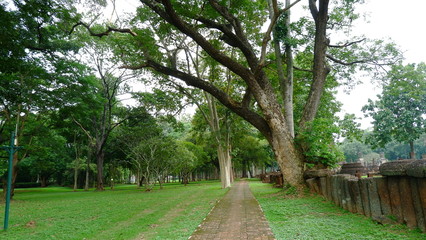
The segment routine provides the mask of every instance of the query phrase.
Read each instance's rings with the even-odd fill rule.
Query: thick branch
[[[306,127],[306,123],[310,121],[314,120],[318,110],[321,97],[324,90],[325,82],[327,76],[330,70],[327,64],[326,59],[326,55],[327,48],[329,41],[326,34],[328,17],[328,10],[329,0],[319,0],[319,10],[317,9],[315,4],[316,0],[310,0],[309,5],[312,15],[315,20],[315,26],[316,30],[315,35],[314,54],[313,75],[313,80],[308,98],[303,110],[302,117],[299,123],[300,128],[303,129]]]
[[[81,22],[79,22],[73,26],[70,32],[70,35],[74,30],[75,28],[81,25],[82,26],[86,28],[89,32],[91,36],[95,36],[100,38],[104,36],[108,36],[111,32],[114,32],[127,33],[133,36],[137,36],[137,34],[130,29],[125,29],[115,28],[108,26],[106,31],[99,33],[95,33],[90,27],[90,26],[80,21]]]
[[[268,44],[268,43],[271,39],[271,34],[274,28],[279,17],[286,11],[287,11],[296,4],[302,0],[296,0],[296,1],[285,8],[281,10],[278,9],[278,5],[276,0],[274,0],[273,2],[272,0],[273,13],[270,20],[271,20],[267,30],[264,35],[262,43],[261,53],[260,62],[260,66],[258,67],[263,67],[265,64],[266,48]]]
[[[306,72],[313,73],[313,70],[307,69],[303,69],[296,66],[293,66],[293,69],[300,71]]]
[[[367,63],[372,61],[367,59],[361,60],[359,60],[351,62],[345,62],[341,60],[337,59],[332,56],[328,54],[327,53],[326,57],[336,63],[337,63],[348,66],[353,65],[359,63]]]
[[[91,142],[92,145],[94,140],[94,139],[92,135],[84,128],[80,122],[79,122],[72,116],[73,121],[80,127],[87,136],[88,138]]]
[[[365,38],[355,41],[351,42],[348,42],[342,45],[328,45],[328,47],[338,48],[342,48],[350,46],[357,43],[363,42],[363,41],[367,39]]]
[[[164,5],[164,9],[161,8],[155,3],[151,0],[140,0],[145,4],[172,25],[179,29],[183,33],[193,39],[199,45],[214,59],[226,67],[246,81],[253,79],[250,70],[240,64],[221,52],[217,49],[208,41],[195,29],[188,24],[179,17],[174,10],[169,0],[163,0],[162,3]]]
[[[242,106],[246,108],[248,108],[250,104],[251,98],[251,92],[249,88],[247,88],[242,100]]]
[[[207,25],[206,26],[215,28],[221,31],[225,35],[221,39],[230,45],[238,48],[242,51],[248,62],[250,67],[254,70],[258,64],[258,60],[254,51],[247,39],[240,22],[238,18],[237,18],[229,12],[227,8],[222,6],[217,1],[211,0],[209,2],[212,7],[227,20],[230,26],[235,30],[235,34],[233,33],[231,28],[226,25],[215,23],[217,22],[200,17],[195,20],[197,20]]]
[[[210,5],[220,14],[232,25],[238,37],[244,41],[247,41],[243,29],[239,20],[229,12],[227,8],[221,5],[215,0],[209,0]]]
[[[315,21],[317,21],[318,15],[318,9],[316,5],[316,0],[309,0],[309,7],[311,14],[313,17]]]
[[[223,91],[219,89],[209,82],[203,80],[199,78],[180,71],[178,70],[163,66],[153,61],[149,60],[144,64],[137,66],[129,67],[123,66],[123,68],[136,69],[140,69],[148,67],[152,68],[158,72],[180,79],[190,86],[201,89],[209,93],[221,102],[225,106],[249,122],[261,132],[266,136],[270,136],[270,129],[264,118],[263,118],[258,114],[245,107],[241,104],[230,98],[230,96]]]

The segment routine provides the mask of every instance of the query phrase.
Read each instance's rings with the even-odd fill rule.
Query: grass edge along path
[[[426,234],[422,233],[418,230],[409,230],[406,226],[400,225],[381,225],[362,215],[352,213],[338,207],[319,196],[307,194],[301,197],[293,195],[288,191],[272,187],[272,185],[253,180],[250,183],[250,189],[258,201],[273,232],[277,240],[284,239],[300,240],[305,239],[313,240],[316,239],[352,239],[362,240],[405,239],[426,239]]]
[[[142,189],[137,189],[135,185],[120,186],[113,190],[107,190],[103,192],[90,191],[86,192],[81,191],[75,192],[68,188],[41,188],[17,190],[12,205],[8,232],[0,231],[0,239],[112,239],[187,239],[197,227],[215,204],[226,193],[228,189],[221,189],[219,182],[210,182],[204,181],[190,184],[186,187],[178,183],[166,185],[162,190],[156,189],[150,192],[146,192]],[[4,215],[4,204],[0,204],[0,216]],[[0,220],[1,225],[4,220]]]

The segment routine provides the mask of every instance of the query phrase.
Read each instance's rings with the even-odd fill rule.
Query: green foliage
[[[302,147],[304,142],[309,144],[304,145],[304,152],[303,152],[306,157],[306,162],[310,164],[326,166],[334,166],[338,162],[343,160],[343,154],[340,150],[334,143],[334,138],[335,134],[339,133],[339,127],[334,124],[332,119],[317,118],[312,122],[308,123],[308,126],[306,131],[298,134],[297,140]]]
[[[392,141],[388,143],[387,143],[384,148],[380,148],[376,150],[381,151],[385,153],[385,157],[388,159],[393,160],[402,159],[406,159],[410,158],[410,148],[407,144],[403,144],[396,141]],[[419,159],[422,155],[426,154],[426,134],[422,134],[418,139],[414,141],[415,156],[416,155]]]
[[[67,152],[66,145],[66,139],[59,135],[55,131],[51,130],[46,130],[42,135],[40,134],[33,138],[31,145],[27,147],[26,151],[29,156],[21,161],[19,165],[21,167],[27,166],[30,170],[30,174],[32,175],[33,179],[37,179],[39,175],[42,179],[47,181],[51,177],[56,180],[65,172],[67,163],[71,161],[70,156]]]
[[[343,152],[345,157],[345,161],[348,162],[355,162],[360,158],[368,154],[372,153],[371,147],[357,140],[355,140],[345,139],[339,146],[340,148]]]
[[[363,111],[369,116],[373,118],[373,123],[374,127],[373,134],[366,140],[374,147],[382,147],[393,139],[399,142],[409,143],[419,138],[421,134],[426,132],[426,121],[425,117],[426,111],[426,64],[422,63],[417,65],[411,64],[405,66],[396,64],[388,74],[388,82],[383,87],[383,91],[378,101],[369,100],[369,103],[363,107]]]
[[[360,14],[356,11],[357,5],[363,4],[365,0],[332,0],[331,3],[332,9],[328,10],[330,11],[328,23],[330,29],[335,30],[343,30],[348,32],[353,23],[353,21],[359,18]]]
[[[260,204],[265,216],[268,221],[276,239],[360,239],[370,239],[374,240],[389,239],[424,239],[424,234],[414,230],[410,230],[405,226],[391,225],[380,225],[373,221],[365,217],[358,214],[353,214],[336,206],[332,203],[327,201],[317,196],[305,195],[307,196],[288,196],[285,192],[280,189],[274,188],[271,185],[258,182],[250,182],[250,188],[253,193]]]
[[[361,124],[355,121],[358,119],[355,116],[355,114],[345,114],[344,118],[343,119],[339,121],[340,132],[340,136],[346,139],[351,140],[356,140],[360,141],[362,137],[363,133],[363,132],[360,128]]]
[[[243,167],[247,168],[253,165],[260,167],[264,167],[270,165],[274,161],[272,151],[266,141],[258,138],[258,137],[245,134],[234,138],[233,145],[232,153],[234,168],[239,168]]]

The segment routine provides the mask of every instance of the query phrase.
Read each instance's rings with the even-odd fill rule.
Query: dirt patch
[[[156,224],[152,224],[148,226],[151,228],[156,228],[160,225]]]
[[[36,227],[36,222],[35,221],[31,221],[26,224],[24,225],[29,228],[33,228]]]

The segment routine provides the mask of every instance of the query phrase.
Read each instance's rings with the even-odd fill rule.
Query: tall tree
[[[376,147],[382,147],[387,143],[394,139],[399,142],[403,142],[410,145],[410,157],[415,160],[414,141],[420,137],[420,135],[426,132],[426,73],[426,64],[420,63],[421,64],[395,65],[388,74],[388,83],[384,84],[382,94],[378,96],[379,100],[373,101],[369,99],[369,103],[363,107],[363,111],[366,112],[366,116],[372,116],[374,126],[373,133],[368,140],[370,144]]]
[[[78,74],[84,72],[79,64],[66,59],[67,54],[78,48],[74,41],[67,41],[67,34],[64,30],[70,28],[65,23],[75,21],[75,10],[67,4],[63,4],[59,1],[52,0],[46,1],[17,1],[1,1],[0,6],[0,17],[3,23],[0,27],[0,77],[2,81],[0,89],[0,135],[8,134],[11,129],[18,128],[17,141],[20,145],[31,145],[31,138],[22,138],[26,126],[30,126],[27,121],[31,116],[31,121],[43,119],[42,115],[49,114],[62,105],[72,103],[63,90],[68,87],[67,84],[80,86],[82,78]],[[21,158],[15,153],[13,164],[13,179],[16,179],[17,165],[25,154]],[[28,139],[28,142],[21,141],[24,139]],[[31,133],[37,134],[37,130]],[[19,115],[25,113],[24,117]]]
[[[249,122],[263,134],[270,144],[280,165],[286,182],[293,185],[303,185],[304,156],[296,146],[287,122],[280,99],[275,86],[265,72],[269,65],[267,60],[269,43],[273,29],[281,15],[301,0],[297,0],[282,10],[276,1],[272,1],[272,8],[269,25],[265,34],[259,34],[263,25],[267,22],[268,8],[265,1],[193,1],[187,2],[142,0],[143,5],[133,20],[133,29],[110,27],[105,32],[96,32],[88,25],[81,22],[77,24],[86,27],[93,36],[110,35],[114,32],[127,33],[128,44],[120,46],[120,52],[126,68],[135,70],[150,69],[157,73],[168,76],[170,81],[181,80],[189,86],[202,89],[216,98],[225,106]],[[374,62],[378,59],[374,57],[347,62],[326,52],[331,45],[327,33],[329,18],[329,0],[309,0],[309,8],[314,24],[314,37],[311,43],[311,62],[308,71],[312,73],[309,92],[298,127],[303,129],[309,126],[309,122],[313,121],[317,113],[327,77],[331,69],[327,59],[348,66],[358,63]],[[203,49],[204,57],[217,64],[219,68],[228,69],[233,76],[232,84],[241,86],[240,91],[230,94],[223,89],[223,81],[210,82],[202,76],[198,76],[191,70],[196,67],[192,64],[181,64],[184,60],[177,54],[171,57],[166,54],[171,45],[177,49],[186,48],[193,49],[197,46]],[[350,13],[357,1],[344,1],[346,13]],[[333,45],[336,49],[356,45],[356,41],[345,45]],[[342,23],[348,14],[341,14],[341,19],[332,23]],[[157,40],[167,38],[167,42]],[[139,59],[134,57],[143,54]],[[183,47],[182,42],[187,43]]]

